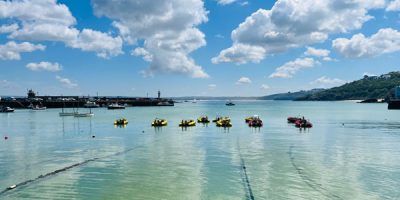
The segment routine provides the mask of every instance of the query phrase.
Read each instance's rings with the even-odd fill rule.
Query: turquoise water
[[[235,102],[236,106],[228,107],[221,101],[198,101],[198,103],[182,103],[172,107],[133,107],[122,110],[110,111],[102,108],[94,109],[95,117],[89,118],[58,117],[59,109],[50,109],[43,111],[18,110],[14,113],[0,115],[0,191],[12,185],[29,180],[33,181],[1,194],[0,199],[220,199],[400,199],[400,111],[388,111],[385,104],[358,104],[351,102],[297,102],[275,101],[251,101]],[[212,122],[207,126],[199,125],[185,130],[177,127],[181,119],[195,119],[201,115],[207,115],[213,118],[216,114],[231,116],[233,125],[231,129],[217,128]],[[287,116],[303,115],[310,119],[314,125],[312,129],[301,131],[286,123]],[[257,113],[264,120],[264,127],[259,129],[249,128],[244,122],[244,118]],[[169,126],[157,129],[149,126],[154,117],[168,118]],[[125,116],[129,121],[127,128],[117,128],[113,126],[113,120]],[[41,176],[69,166],[73,166],[68,170],[36,179]],[[4,136],[8,136],[9,140],[4,140]]]

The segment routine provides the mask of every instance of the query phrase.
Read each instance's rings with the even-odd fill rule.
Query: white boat
[[[108,109],[125,109],[125,106],[124,105],[120,105],[117,103],[112,103],[114,104],[110,104],[108,107]]]
[[[192,103],[197,103],[197,100],[195,99],[193,99]]]
[[[0,113],[7,113],[14,112],[14,109],[13,109],[9,107],[0,107]]]
[[[85,109],[86,108],[96,108],[100,107],[96,102],[88,101],[84,104]]]
[[[159,102],[158,101],[157,106],[174,106],[174,103],[172,103],[168,101],[162,101],[164,102]]]
[[[28,106],[28,108],[30,108],[32,110],[46,110],[47,108],[43,106],[35,105],[35,106],[31,104],[31,105]]]
[[[94,113],[90,113],[92,112],[88,113],[74,113],[74,115],[72,116],[77,117],[90,117],[94,116]]]

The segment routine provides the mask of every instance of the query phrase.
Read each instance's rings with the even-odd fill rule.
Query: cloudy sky
[[[41,94],[60,95],[78,94],[83,95],[106,95],[155,96],[159,88],[164,96],[208,95],[213,96],[258,96],[275,93],[317,88],[328,88],[361,78],[364,74],[377,75],[400,69],[400,0],[245,0],[82,0],[78,1],[60,0],[0,1],[0,95],[24,95],[27,88],[32,88]]]

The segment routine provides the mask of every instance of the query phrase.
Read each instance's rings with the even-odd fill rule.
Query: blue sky
[[[266,1],[224,0],[173,0],[169,1],[155,0],[99,0],[73,1],[40,0],[34,1],[0,1],[0,95],[24,95],[29,87],[42,94],[62,95],[113,95],[136,96],[155,96],[158,89],[165,96],[255,96],[323,87],[328,88],[361,78],[365,73],[377,75],[399,70],[400,32],[400,0],[330,0],[326,1],[308,0],[301,1],[291,0]]]

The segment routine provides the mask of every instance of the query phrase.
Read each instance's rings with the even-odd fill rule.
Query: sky
[[[27,89],[32,89],[42,95],[141,96],[156,96],[159,89],[163,97],[184,96],[260,96],[283,92],[333,87],[361,78],[365,75],[378,75],[399,70],[400,32],[400,0],[221,0],[30,0],[0,1],[0,96],[12,95],[19,96],[26,94]]]

